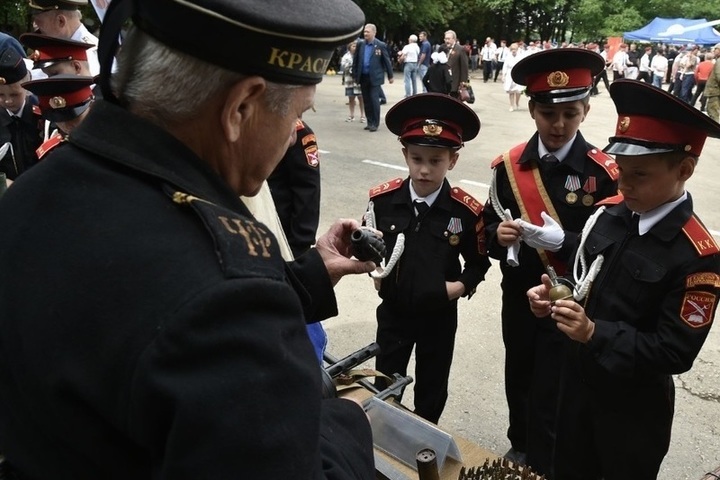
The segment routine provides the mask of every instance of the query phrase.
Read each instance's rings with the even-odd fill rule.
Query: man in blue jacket
[[[364,40],[358,40],[353,64],[361,67],[354,69],[355,81],[360,84],[363,98],[367,121],[365,129],[371,132],[377,131],[380,119],[380,93],[381,87],[384,83],[385,73],[387,73],[389,84],[394,82],[393,76],[392,63],[385,43],[376,38],[376,26],[368,23],[363,30]]]

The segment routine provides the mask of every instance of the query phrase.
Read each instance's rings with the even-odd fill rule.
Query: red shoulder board
[[[720,248],[712,236],[698,218],[693,214],[684,226],[683,231],[689,240],[690,240],[700,256],[702,257],[714,254],[720,252]]]
[[[600,201],[595,204],[596,206],[611,205],[616,205],[620,203],[624,200],[624,196],[621,194],[616,195],[611,197],[608,197]]]
[[[609,177],[613,180],[617,180],[619,176],[618,166],[613,158],[607,154],[596,148],[593,148],[587,152],[588,157],[590,157],[593,161],[599,165],[607,172]]]
[[[33,105],[32,108],[33,113],[38,116],[40,116],[42,115],[40,107],[36,105]]]
[[[42,144],[36,150],[36,154],[39,160],[40,160],[45,156],[51,151],[65,141],[64,137],[57,134],[52,136]]]
[[[461,189],[457,187],[451,187],[451,197],[457,201],[461,203],[471,210],[474,214],[478,216],[482,214],[483,209],[483,205],[472,196]]]
[[[399,188],[402,184],[404,178],[397,178],[390,181],[381,184],[369,190],[369,197],[373,198],[379,195],[387,193],[395,190]]]
[[[524,142],[514,147],[506,153],[500,155],[491,162],[491,168],[494,168],[504,161],[505,156],[509,154],[511,161],[516,161],[525,149],[527,142]]]

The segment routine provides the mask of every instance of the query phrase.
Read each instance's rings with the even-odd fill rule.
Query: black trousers
[[[648,385],[645,378],[628,379],[621,383],[609,379],[607,375],[600,382],[583,361],[578,361],[577,350],[583,348],[575,341],[569,348],[561,388],[555,456],[555,468],[553,480],[596,480],[655,479],[669,447],[674,405],[675,392],[672,379],[669,375],[653,385]]]
[[[457,301],[449,302],[447,308],[439,312],[400,312],[384,301],[377,307],[377,318],[378,324],[376,340],[380,347],[380,353],[376,358],[376,369],[389,376],[398,373],[405,376],[412,351],[415,346],[414,402],[416,414],[436,424],[444,409],[448,395],[448,385],[450,369],[452,362],[457,324]],[[379,388],[385,388],[387,382],[380,380],[376,383]]]

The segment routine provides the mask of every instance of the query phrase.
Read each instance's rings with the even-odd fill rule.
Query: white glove
[[[520,241],[519,240],[512,244],[507,247],[507,255],[506,260],[509,266],[514,267],[519,266],[519,262],[518,257],[520,245]],[[510,209],[505,209],[504,213],[505,217],[504,220],[509,221],[513,221],[512,215]]]
[[[541,216],[544,222],[542,227],[537,226],[521,219],[515,220],[521,225],[523,232],[521,236],[524,242],[529,246],[533,248],[547,250],[553,252],[558,251],[562,246],[565,237],[563,228],[549,215],[545,212],[541,212]]]

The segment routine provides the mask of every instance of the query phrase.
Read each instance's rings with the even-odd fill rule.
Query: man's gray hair
[[[118,70],[112,77],[112,90],[121,102],[128,105],[134,113],[155,123],[166,126],[191,120],[202,110],[209,100],[248,76],[227,70],[168,47],[139,29],[133,27],[123,42],[118,57]],[[288,112],[292,96],[293,85],[284,85],[268,82],[265,97],[266,104],[269,110],[282,115]]]

